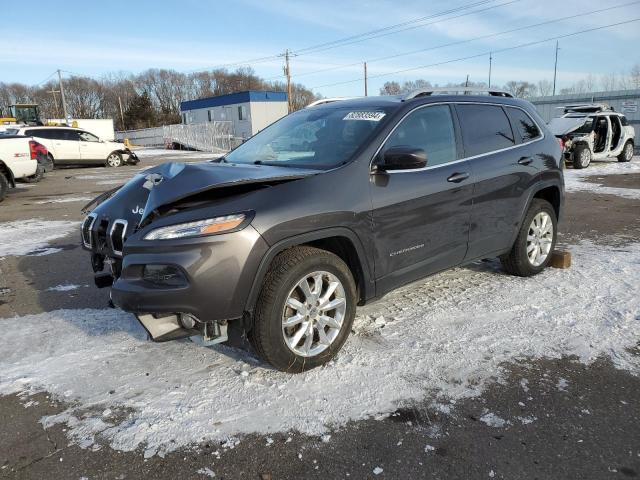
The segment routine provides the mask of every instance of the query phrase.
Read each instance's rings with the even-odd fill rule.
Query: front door
[[[404,118],[391,134],[380,150],[381,155],[386,149],[396,146],[407,146],[423,149],[427,155],[427,166],[420,169],[371,174],[372,224],[375,241],[375,266],[378,295],[431,273],[459,264],[464,258],[467,246],[473,182],[467,162],[458,160],[457,139],[451,108],[447,105],[428,105],[417,109]]]
[[[109,152],[105,152],[105,144],[99,140],[97,136],[85,131],[78,131],[80,155],[81,160],[86,161],[92,161],[104,163]]]

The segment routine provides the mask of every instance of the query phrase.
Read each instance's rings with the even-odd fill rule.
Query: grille
[[[96,214],[89,214],[85,219],[82,224],[81,231],[82,239],[84,246],[88,248],[92,248],[92,228],[96,219]]]
[[[123,246],[128,223],[124,220],[119,219],[114,221],[112,225],[109,233],[109,237],[113,253],[120,256],[122,255]]]

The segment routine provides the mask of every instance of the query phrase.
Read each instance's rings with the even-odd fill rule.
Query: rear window
[[[461,126],[466,156],[473,156],[499,150],[510,147],[515,145],[515,139],[508,119],[504,111],[500,106],[488,105],[457,104],[456,106]]]
[[[506,110],[511,121],[511,125],[513,129],[523,143],[531,141],[542,136],[538,127],[531,117],[527,113],[520,109],[511,107],[507,107]]]

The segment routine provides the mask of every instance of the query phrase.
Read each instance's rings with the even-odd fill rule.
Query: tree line
[[[192,99],[219,95],[248,90],[286,91],[286,84],[282,82],[269,82],[256,75],[252,68],[239,68],[233,71],[224,69],[187,73],[166,69],[150,69],[138,74],[110,74],[98,79],[81,76],[73,76],[62,79],[68,114],[74,118],[113,118],[117,131],[180,123],[180,102]],[[35,103],[39,105],[42,118],[64,118],[58,80],[51,80],[43,84],[32,86],[19,83],[0,83],[0,110],[14,103]],[[301,84],[293,83],[292,88],[292,104],[296,111],[316,99],[315,95]]]
[[[627,74],[617,74],[613,73],[597,76],[591,74],[569,85],[556,90],[556,94],[560,95],[585,93],[599,91],[612,91],[617,90],[640,89],[640,64],[635,64]],[[505,90],[519,98],[531,98],[539,96],[549,96],[553,94],[553,82],[545,79],[536,83],[525,81],[510,81],[498,88]],[[386,82],[380,89],[380,95],[396,95],[408,93],[416,89],[438,87],[438,84],[433,84],[427,80],[419,79],[418,80],[401,82],[393,81]],[[460,87],[465,86],[487,88],[488,84],[484,82],[461,82],[441,85],[443,87]]]

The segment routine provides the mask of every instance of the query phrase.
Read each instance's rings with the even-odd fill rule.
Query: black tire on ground
[[[572,164],[575,169],[582,169],[588,167],[591,161],[591,152],[587,145],[577,145],[574,149],[572,156]]]
[[[4,199],[8,191],[10,186],[8,181],[4,174],[0,171],[0,201],[1,203]]]
[[[311,247],[302,246],[291,248],[279,254],[273,261],[265,277],[255,310],[253,326],[249,333],[249,340],[258,355],[277,369],[290,373],[299,373],[327,363],[337,354],[349,335],[355,314],[357,299],[357,290],[353,276],[347,265],[337,256],[327,251]],[[289,293],[304,276],[317,271],[323,271],[331,273],[339,280],[344,290],[346,305],[342,326],[332,343],[322,352],[314,356],[305,357],[297,354],[285,343],[282,325],[282,318]]]
[[[24,182],[27,183],[37,183],[41,181],[44,177],[45,169],[41,164],[38,164],[36,173],[34,175],[24,178]]]
[[[510,274],[525,277],[537,274],[544,270],[550,262],[555,246],[557,238],[557,220],[555,211],[550,203],[542,199],[534,198],[523,220],[518,235],[510,252],[500,257],[501,262],[506,271]],[[553,229],[551,248],[547,257],[541,265],[537,266],[531,263],[527,254],[527,238],[530,232],[530,227],[535,216],[541,212],[545,212],[551,217]]]
[[[122,155],[120,153],[116,152],[111,152],[113,153],[110,153],[105,162],[105,166],[108,167],[119,167],[123,165]]]
[[[634,151],[634,147],[632,141],[628,140],[625,144],[622,151],[618,157],[617,157],[619,162],[630,162],[633,156]]]
[[[48,157],[48,158],[50,162],[51,168],[52,170],[56,168],[56,166],[55,161],[53,157],[49,152]]]

